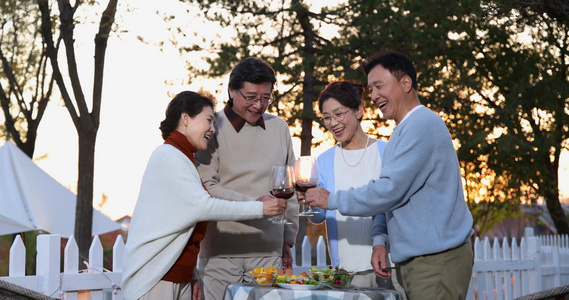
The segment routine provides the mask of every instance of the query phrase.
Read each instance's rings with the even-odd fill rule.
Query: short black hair
[[[238,90],[244,87],[244,82],[249,82],[254,84],[271,83],[271,90],[277,80],[273,68],[261,59],[252,57],[250,57],[243,60],[236,65],[231,72],[229,77],[228,88],[234,90]],[[229,103],[231,106],[233,100],[229,95]]]
[[[362,69],[365,75],[368,75],[372,69],[379,65],[386,69],[395,77],[400,80],[406,75],[410,77],[412,81],[412,85],[415,90],[417,90],[417,76],[415,68],[410,58],[399,52],[391,50],[387,50],[385,51],[379,52],[365,59],[362,64]]]

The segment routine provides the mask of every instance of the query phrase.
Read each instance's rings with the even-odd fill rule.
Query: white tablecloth
[[[385,289],[368,289],[364,288],[352,289],[333,289],[326,287],[315,290],[298,290],[286,289],[278,287],[262,287],[252,284],[229,284],[226,289],[224,300],[289,300],[293,299],[312,300],[328,300],[332,299],[345,300],[400,300],[401,296],[397,291]]]

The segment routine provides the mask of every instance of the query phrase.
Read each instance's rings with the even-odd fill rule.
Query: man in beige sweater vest
[[[196,158],[200,175],[210,194],[214,197],[237,201],[245,201],[256,200],[259,196],[269,194],[268,179],[272,165],[294,165],[295,160],[289,128],[285,121],[278,117],[264,112],[272,101],[273,86],[276,81],[274,70],[262,60],[254,58],[247,58],[234,67],[230,75],[228,88],[229,100],[227,106],[217,113],[215,137],[210,142],[207,150],[198,152]],[[287,203],[286,219],[293,224],[274,224],[266,218],[258,220],[210,222],[203,240],[199,257],[199,271],[203,284],[205,300],[222,300],[226,286],[231,283],[253,282],[249,271],[258,267],[292,268],[291,248],[294,244],[298,228],[298,204],[294,196]]]

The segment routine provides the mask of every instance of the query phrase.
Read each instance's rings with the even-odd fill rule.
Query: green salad
[[[283,276],[278,276],[276,279],[276,283],[287,284],[311,285],[319,285],[319,282],[316,281],[311,279],[312,278],[307,278],[303,276],[299,276],[293,275],[294,276],[281,275]]]
[[[314,267],[311,267],[310,270],[314,279],[319,282],[325,282],[346,287],[350,285],[353,278],[353,273],[349,272],[342,268],[336,267],[330,267],[327,269],[318,269]]]

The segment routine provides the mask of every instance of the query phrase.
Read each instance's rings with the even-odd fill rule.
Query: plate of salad
[[[288,289],[305,290],[311,290],[318,289],[322,286],[320,283],[307,276],[297,275],[290,275],[292,276],[284,275],[280,275],[276,277],[275,283],[280,287]]]
[[[326,269],[318,269],[314,267],[310,267],[310,271],[314,280],[318,282],[330,285],[345,287],[349,287],[354,276],[354,272],[349,272],[342,268],[338,267],[330,267]]]

